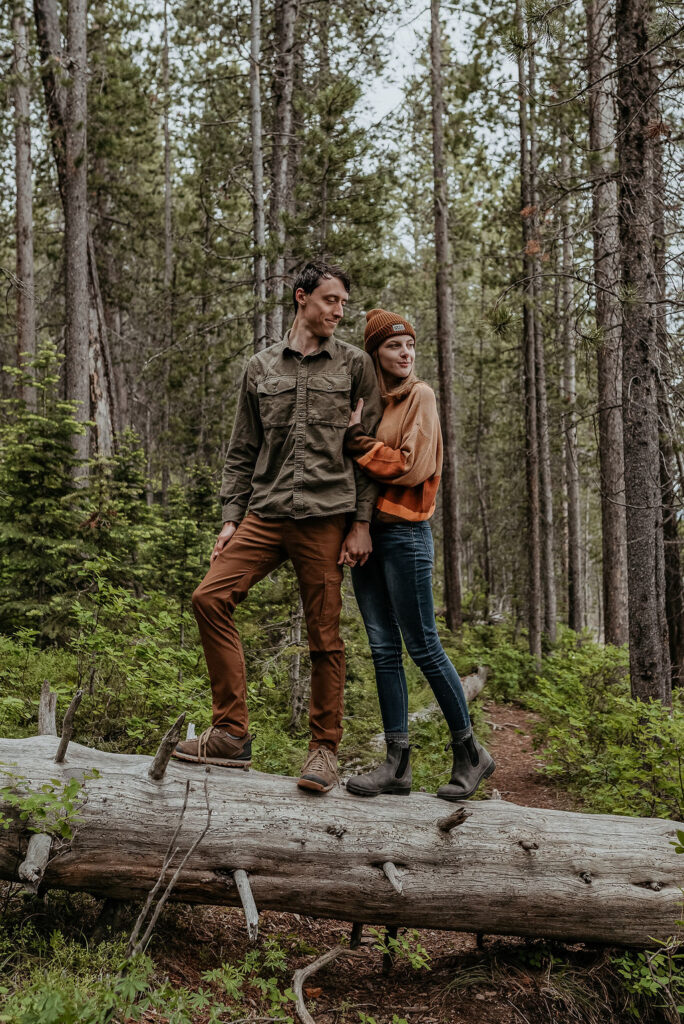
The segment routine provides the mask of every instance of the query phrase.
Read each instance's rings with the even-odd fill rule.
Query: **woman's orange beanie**
[[[372,354],[384,340],[394,335],[401,335],[408,334],[415,340],[415,332],[413,326],[406,320],[396,313],[377,308],[366,312],[366,326],[364,336],[365,349],[368,354]]]

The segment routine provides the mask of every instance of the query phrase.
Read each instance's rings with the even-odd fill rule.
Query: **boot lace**
[[[303,770],[308,771],[328,771],[332,773],[339,785],[339,779],[336,756],[326,747],[319,746],[310,753]]]
[[[210,726],[199,735],[198,740],[198,760],[201,762],[207,763],[208,756],[207,751],[208,742],[214,730],[215,726]]]

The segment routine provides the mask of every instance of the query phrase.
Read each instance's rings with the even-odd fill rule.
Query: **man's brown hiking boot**
[[[179,759],[198,763],[237,768],[248,769],[251,764],[251,745],[252,737],[249,733],[242,737],[234,737],[228,731],[215,727],[210,727],[197,738],[186,740],[177,744],[172,756]]]
[[[329,792],[334,786],[339,784],[339,778],[337,768],[337,757],[331,750],[323,746],[319,746],[310,751],[304,764],[297,784],[299,788],[321,792]]]

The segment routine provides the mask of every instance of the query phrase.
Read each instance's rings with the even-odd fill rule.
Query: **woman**
[[[387,748],[386,761],[373,771],[347,780],[347,790],[362,797],[382,794],[409,795],[412,786],[409,758],[407,685],[402,662],[402,636],[409,654],[428,680],[450,729],[453,763],[450,781],[438,789],[437,796],[450,801],[466,800],[495,769],[494,760],[474,737],[460,678],[442,647],[435,623],[432,589],[434,551],[429,519],[433,515],[442,466],[442,440],[434,392],[414,375],[415,331],[409,322],[393,313],[375,308],[366,314],[365,348],[374,361],[385,408],[375,439],[364,434],[360,424],[362,400],[351,415],[344,446],[361,468],[381,486],[372,526],[373,552],[365,565],[352,568],[353,587],[365,624],[372,653]]]

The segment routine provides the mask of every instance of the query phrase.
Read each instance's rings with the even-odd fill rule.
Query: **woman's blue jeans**
[[[373,552],[365,566],[353,568],[351,572],[355,595],[364,620],[374,664],[380,707],[385,733],[408,733],[408,693],[402,658],[402,636],[409,655],[423,673],[432,689],[451,731],[460,732],[471,727],[467,704],[458,673],[442,647],[435,623],[432,587],[434,548],[431,530],[428,521],[414,524],[373,524],[372,529]]]

